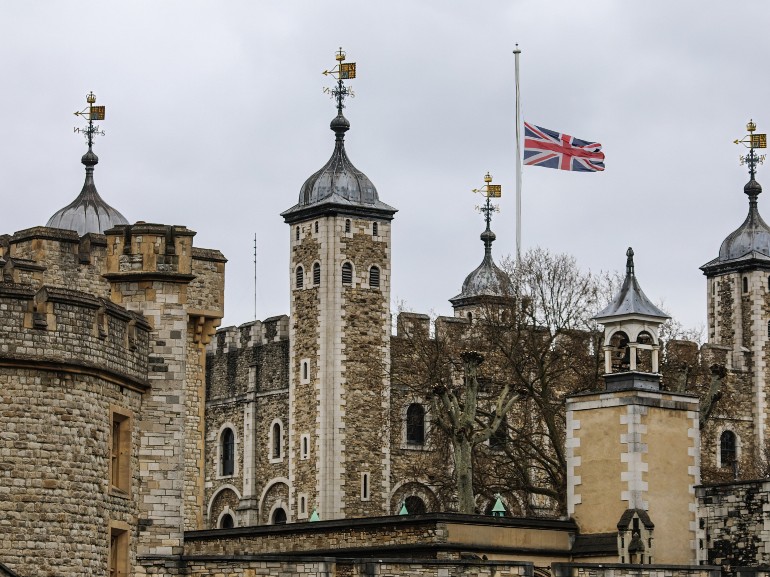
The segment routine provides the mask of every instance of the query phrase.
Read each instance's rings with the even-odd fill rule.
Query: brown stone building
[[[695,498],[700,474],[698,397],[660,388],[658,328],[664,316],[646,301],[630,264],[623,291],[599,319],[605,324],[606,389],[569,397],[564,415],[568,512],[560,518],[510,515],[533,510],[531,504],[499,484],[506,516],[455,514],[457,495],[438,479],[452,474],[451,453],[441,453],[427,391],[405,386],[414,361],[414,334],[434,342],[437,335],[461,348],[478,344],[473,327],[491,311],[502,321],[511,303],[505,276],[491,258],[494,235],[486,221],[483,263],[466,277],[461,293],[451,299],[456,316],[438,319],[433,329],[424,315],[402,314],[392,335],[390,302],[391,222],[397,210],[381,201],[373,184],[347,158],[343,138],[350,127],[340,108],[331,125],[335,140],[331,160],[303,184],[297,204],[281,214],[289,227],[291,302],[289,314],[216,331],[223,314],[224,256],[217,251],[194,246],[194,232],[182,226],[128,222],[95,191],[92,143],[83,158],[87,176],[81,194],[46,225],[0,237],[0,575],[327,575],[519,576],[625,574],[715,575],[716,568],[696,563],[724,559],[709,554],[709,528]],[[710,348],[726,365],[725,393],[737,408],[717,407],[703,461],[719,446],[714,468],[731,466],[764,445],[764,304],[770,292],[763,263],[770,258],[770,231],[756,212],[757,183],[746,185],[752,203],[748,222],[726,241],[718,259],[704,267],[710,287]],[[491,369],[480,389],[480,405],[489,405],[499,384],[495,353],[486,351]],[[479,495],[478,513],[493,509],[494,495]],[[501,440],[490,434],[479,449],[493,454]],[[463,372],[450,372],[448,383],[463,384]],[[520,425],[521,411],[502,416]],[[751,396],[741,389],[743,382],[753,382]],[[757,553],[747,563],[765,560]]]

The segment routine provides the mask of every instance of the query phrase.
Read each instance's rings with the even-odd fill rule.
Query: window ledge
[[[115,486],[110,486],[108,492],[110,496],[118,497],[125,499],[129,499],[131,495],[129,492],[119,488]]]

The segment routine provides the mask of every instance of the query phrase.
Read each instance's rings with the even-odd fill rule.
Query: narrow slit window
[[[300,239],[300,227],[298,226],[297,225],[295,234],[295,238],[298,242]]]
[[[361,478],[361,500],[369,500],[369,473],[362,473]]]
[[[373,222],[372,225],[372,235],[375,236],[379,236],[378,233],[378,224],[377,222]]]
[[[314,263],[313,268],[313,284],[316,286],[320,286],[321,276],[321,270],[320,263]]]
[[[273,432],[272,439],[273,443],[272,450],[272,457],[277,459],[281,457],[282,442],[281,435],[281,427],[279,423],[274,423],[273,428]]]
[[[227,427],[223,432],[221,438],[221,445],[220,449],[221,453],[221,476],[231,476],[234,474],[235,456],[235,440],[233,430]]]
[[[346,219],[345,222],[345,233],[350,233],[351,231],[351,223],[350,219]]]
[[[743,291],[744,293],[748,293],[748,277],[744,276],[743,279]]]
[[[343,285],[352,285],[353,279],[353,271],[351,263],[345,262],[342,266],[342,281]]]
[[[304,282],[304,271],[302,266],[301,265],[297,267],[296,272],[296,288],[303,288]]]
[[[370,269],[370,275],[369,282],[370,288],[380,288],[380,269],[376,266],[372,266]]]
[[[720,439],[720,451],[721,455],[720,464],[722,468],[730,468],[735,465],[737,456],[737,441],[735,433],[729,430],[722,433]]]
[[[314,232],[317,233],[318,233],[319,229],[318,221],[315,221],[314,226]]]

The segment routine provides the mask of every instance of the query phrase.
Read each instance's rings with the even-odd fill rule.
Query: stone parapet
[[[0,327],[3,337],[0,343],[0,364],[30,365],[40,369],[97,374],[110,381],[142,390],[147,388],[149,326],[142,316],[128,311],[107,300],[76,291],[52,287],[44,287],[36,291],[16,284],[0,284],[0,308],[3,312]]]

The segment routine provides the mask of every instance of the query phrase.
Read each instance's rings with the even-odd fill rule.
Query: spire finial
[[[499,212],[499,206],[491,204],[491,198],[501,198],[501,185],[492,184],[492,177],[488,171],[484,177],[485,185],[478,189],[472,189],[472,192],[482,194],[486,199],[485,204],[481,206],[477,206],[476,209],[483,214],[486,222],[486,230],[490,232],[491,218],[491,214],[494,212]]]
[[[626,270],[627,276],[634,276],[634,262],[633,258],[634,254],[633,248],[629,247],[626,253],[627,259]]]
[[[93,140],[96,135],[104,135],[105,133],[99,126],[94,124],[94,120],[104,120],[105,116],[105,106],[95,106],[96,98],[95,94],[91,91],[86,97],[88,106],[82,110],[74,113],[76,116],[80,116],[89,120],[86,128],[75,127],[73,132],[84,134],[90,151],[93,144]]]
[[[335,55],[337,63],[333,69],[323,71],[323,75],[330,75],[337,79],[337,86],[333,88],[323,88],[324,93],[329,93],[337,102],[337,106],[338,116],[343,116],[342,111],[344,107],[344,99],[349,96],[351,98],[355,96],[352,90],[344,85],[343,80],[347,80],[356,78],[356,63],[345,63],[346,55],[341,46]]]
[[[749,149],[748,155],[740,155],[740,164],[749,166],[750,181],[755,180],[756,168],[758,164],[763,164],[767,155],[758,155],[754,150],[767,148],[767,138],[766,134],[753,134],[756,130],[756,125],[751,118],[746,127],[748,134],[743,139],[734,141],[735,144],[742,144]]]

